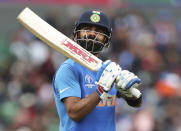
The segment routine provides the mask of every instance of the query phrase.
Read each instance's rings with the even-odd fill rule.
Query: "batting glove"
[[[127,70],[122,70],[120,74],[117,76],[115,86],[116,84],[116,89],[121,93],[127,97],[130,98],[134,96],[135,96],[135,90],[136,92],[135,88],[139,88],[138,87],[141,82],[141,81],[136,75],[132,73]],[[141,94],[141,92],[139,95],[140,98]]]
[[[102,99],[107,101],[112,100],[113,96],[107,93],[111,90],[111,89],[118,75],[120,74],[121,70],[120,66],[115,63],[116,62],[110,62],[112,61],[109,60],[105,61],[102,65],[102,66],[98,72],[96,78],[97,82],[95,83],[99,86],[98,87],[96,91],[97,93],[100,97]]]

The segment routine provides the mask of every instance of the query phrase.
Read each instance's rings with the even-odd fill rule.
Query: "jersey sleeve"
[[[66,97],[81,97],[81,91],[79,82],[78,78],[78,74],[75,69],[72,68],[74,67],[68,64],[63,64],[58,70],[55,75],[54,78],[53,84],[55,93],[56,96],[61,100]]]

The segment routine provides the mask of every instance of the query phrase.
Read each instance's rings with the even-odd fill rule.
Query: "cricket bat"
[[[102,64],[102,60],[92,54],[85,49],[83,48],[71,39],[66,36],[62,33],[60,32],[50,25],[31,10],[27,7],[25,9],[21,11],[17,18],[18,21],[27,29],[31,32],[37,37],[45,43],[54,49],[66,56],[72,59],[78,63],[92,71],[97,71],[101,68]],[[138,98],[139,98],[141,94],[139,90],[135,88],[131,88],[130,91]]]

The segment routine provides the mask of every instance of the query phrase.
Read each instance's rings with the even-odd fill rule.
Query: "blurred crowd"
[[[122,68],[132,71],[140,77],[142,81],[143,101],[143,106],[139,109],[136,110],[128,108],[124,102],[118,101],[117,108],[117,127],[118,131],[124,130],[127,131],[181,131],[181,113],[178,111],[181,107],[181,62],[180,55],[181,57],[180,28],[179,29],[180,23],[174,24],[171,18],[171,14],[167,11],[160,10],[158,17],[155,22],[147,21],[146,22],[147,18],[140,13],[136,12],[132,13],[132,12],[118,16],[114,17],[113,22],[114,27],[113,32],[113,43],[111,53],[114,60],[120,64]]]
[[[122,68],[133,72],[140,77],[142,81],[143,103],[142,107],[136,109],[128,106],[123,99],[117,99],[116,112],[117,131],[181,131],[181,113],[179,110],[181,107],[181,28],[181,22],[174,23],[171,18],[172,14],[168,11],[160,11],[156,20],[151,22],[142,13],[133,11],[116,14],[112,14],[111,17],[113,32],[112,44],[109,49],[105,49],[103,53],[100,56],[103,60],[110,59],[120,64]],[[52,81],[54,73],[59,66],[66,58],[43,43],[29,32],[23,28],[18,30],[18,31],[8,34],[6,39],[1,38],[0,53],[0,131],[58,131],[59,121],[53,94]],[[73,25],[66,25],[63,29],[58,26],[59,21],[55,15],[48,15],[46,19],[51,25],[57,28],[62,32],[71,36]]]

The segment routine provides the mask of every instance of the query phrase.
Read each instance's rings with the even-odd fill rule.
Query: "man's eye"
[[[97,30],[95,31],[97,32],[104,33],[103,30],[99,29]]]
[[[98,28],[97,30],[96,28],[96,32],[104,33],[105,31],[102,29]]]
[[[90,30],[90,27],[85,27],[84,30]]]

